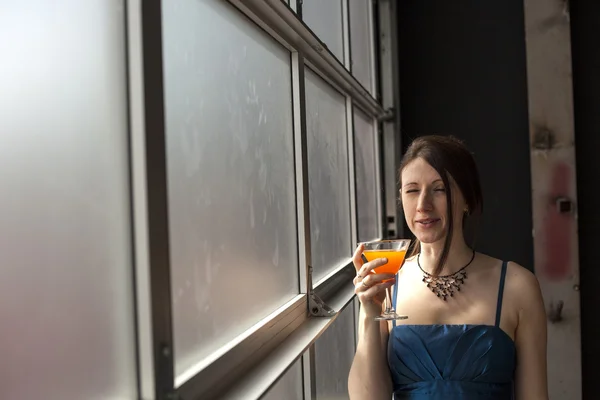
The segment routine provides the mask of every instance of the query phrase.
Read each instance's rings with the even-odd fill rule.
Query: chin
[[[421,235],[416,235],[417,240],[424,244],[431,244],[445,240],[445,236],[441,236]]]
[[[419,230],[413,230],[412,232],[418,241],[424,244],[432,244],[444,240],[446,236],[444,232],[423,232]]]

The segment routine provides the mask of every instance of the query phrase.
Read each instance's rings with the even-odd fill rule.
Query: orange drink
[[[406,249],[402,250],[364,250],[363,253],[367,260],[370,261],[381,258],[387,258],[388,262],[384,265],[373,269],[376,274],[380,274],[387,273],[395,275],[400,269],[403,264],[406,254]]]
[[[370,262],[376,259],[383,258],[388,259],[385,265],[372,269],[377,274],[385,273],[396,274],[400,269],[404,262],[406,254],[410,244],[410,240],[406,239],[393,239],[391,240],[378,240],[360,243],[363,247],[362,255]],[[375,317],[375,321],[405,319],[409,317],[397,314],[392,303],[390,287],[386,287],[385,290],[386,297],[385,302],[385,309],[379,316]]]

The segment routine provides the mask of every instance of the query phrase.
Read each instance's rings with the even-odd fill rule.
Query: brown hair
[[[418,158],[422,158],[436,170],[444,183],[447,200],[448,220],[446,237],[443,250],[437,265],[432,274],[436,276],[440,274],[447,259],[452,239],[454,222],[453,215],[452,193],[449,176],[453,178],[462,194],[469,210],[462,219],[463,227],[467,217],[476,214],[480,214],[483,209],[483,199],[478,170],[473,156],[463,143],[455,137],[449,136],[430,135],[417,138],[412,142],[403,156],[399,170],[399,187],[402,187],[401,175],[403,170],[409,163]],[[420,243],[417,239],[409,256],[414,256],[420,252]]]

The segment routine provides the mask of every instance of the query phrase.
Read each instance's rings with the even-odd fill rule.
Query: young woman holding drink
[[[384,267],[390,261],[370,254],[364,262],[365,251],[375,246],[392,246],[381,242],[360,244],[353,255],[356,270],[355,291],[361,304],[358,345],[349,378],[349,393],[352,400],[426,399],[435,400],[547,400],[546,351],[546,317],[539,284],[533,274],[516,263],[503,261],[474,251],[464,238],[464,224],[472,216],[481,212],[483,200],[477,169],[473,157],[461,142],[451,137],[427,136],[415,140],[407,150],[400,168],[400,196],[406,222],[416,239],[398,274],[373,269]],[[391,295],[386,296],[386,289],[394,287]],[[399,315],[390,316],[395,309]]]

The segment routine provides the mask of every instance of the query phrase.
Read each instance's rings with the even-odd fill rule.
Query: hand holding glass
[[[372,269],[377,274],[387,273],[396,275],[404,263],[406,254],[411,241],[407,239],[396,239],[390,240],[374,241],[361,243],[364,247],[363,254],[367,261],[371,261],[382,258],[387,258],[388,262],[383,265]],[[398,315],[395,310],[391,300],[390,287],[386,287],[386,307],[384,312],[379,316],[374,319],[379,320],[388,320],[407,319],[408,317],[404,315]]]

